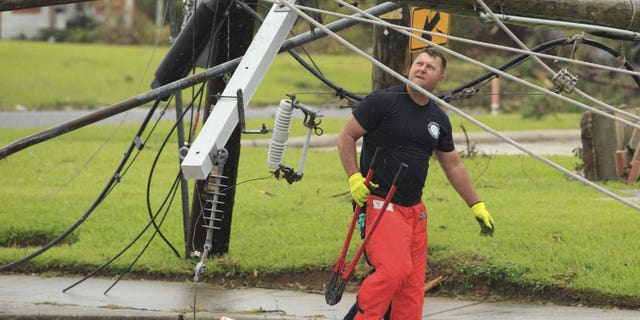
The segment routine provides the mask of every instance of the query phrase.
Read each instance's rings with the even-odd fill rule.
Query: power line
[[[403,76],[367,54],[338,35],[327,29],[321,24],[311,18],[295,6],[284,0],[280,0],[280,4],[284,5],[297,12],[299,16],[303,18],[322,30],[345,46],[359,55],[375,64],[375,65],[426,96],[440,104],[446,106],[464,118],[511,145],[571,177],[637,210],[640,210],[640,205],[631,202],[606,189],[601,187],[590,181],[531,151],[522,145],[497,131],[478,121],[454,106],[444,101],[431,93],[416,85]],[[421,41],[439,49],[459,57],[464,60],[475,63],[479,62],[427,40],[416,36],[403,30],[399,30],[401,33],[418,38]],[[380,19],[352,6],[344,1],[335,0],[341,4],[372,19],[380,21]],[[516,79],[515,77],[489,66],[482,64],[486,69],[512,79]],[[539,88],[544,92],[552,94],[554,93],[543,88]],[[556,94],[558,96],[567,99],[561,96]]]

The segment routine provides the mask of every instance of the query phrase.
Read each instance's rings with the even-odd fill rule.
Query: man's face
[[[444,79],[444,74],[442,73],[441,62],[438,57],[433,57],[425,53],[420,53],[414,60],[409,71],[409,80],[430,92]]]

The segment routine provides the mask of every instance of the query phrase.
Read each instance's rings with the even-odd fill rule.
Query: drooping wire
[[[493,74],[503,76],[519,83],[537,90],[580,107],[635,128],[640,128],[637,124],[618,117],[569,98],[565,97],[554,92],[507,74],[493,71],[494,69],[486,65],[462,55],[445,48],[439,45],[435,44],[436,47],[442,48],[442,50],[459,57],[466,61],[492,71]],[[389,23],[378,18],[367,14],[371,20],[376,20],[370,23],[383,25],[427,44],[431,44],[432,42],[412,34],[407,31],[430,34],[435,34],[435,33],[422,30],[404,27]],[[637,84],[640,86],[640,74],[632,68],[626,61],[624,66],[627,70],[589,63],[561,57],[545,55],[553,59],[567,61],[576,64],[583,64],[594,65],[606,69],[632,75]],[[640,120],[640,116],[633,114],[621,109],[619,109],[587,96],[587,98],[595,102],[603,107],[636,120]],[[509,50],[522,52],[525,54],[536,57],[540,55],[529,50],[516,49],[505,47],[500,47]],[[461,39],[439,33],[436,35],[451,39]],[[360,12],[363,11],[352,6],[348,5],[356,11]],[[338,2],[345,3],[345,1],[337,0]],[[588,39],[581,39],[581,41],[588,41]],[[571,39],[568,41],[576,41],[576,39]],[[464,40],[468,42],[473,42],[470,40]]]
[[[484,2],[483,0],[476,0],[483,8],[494,20],[505,33],[520,46],[524,50],[528,52],[526,53],[531,53],[530,49],[499,19],[495,15],[491,10]],[[640,121],[640,117],[634,114],[620,109],[605,103],[583,92],[576,87],[573,91],[580,96],[608,110],[621,113],[633,119]],[[531,55],[532,59],[545,70],[555,76],[555,72],[541,60],[537,56]],[[617,120],[614,115],[613,120]]]
[[[631,75],[640,87],[640,74],[631,67],[628,61],[624,61],[624,65],[625,69],[616,68],[562,57],[549,55],[531,51],[495,45],[451,36],[438,33],[438,36],[460,41],[498,48],[515,52],[519,52],[524,55],[520,57],[521,61],[532,56],[538,56],[556,60],[557,61],[566,61],[575,64],[579,64],[606,69],[612,71]],[[360,21],[387,26],[399,30],[410,30],[414,32],[430,34],[434,34],[434,32],[404,27],[396,25],[380,20],[372,21],[372,20],[329,12],[337,16],[348,17]],[[613,110],[632,119],[640,120],[639,116],[605,104],[600,101],[595,102]],[[603,116],[612,118],[625,124],[634,127],[638,127],[635,124],[608,114],[602,114]],[[589,109],[597,113],[602,112],[568,98],[562,97],[572,103],[576,104],[581,107]],[[295,5],[297,8],[301,8],[308,11],[328,13],[326,12],[318,9]],[[485,78],[479,81],[484,81],[491,78],[499,76],[499,73],[489,72]],[[592,45],[598,47],[602,47],[601,44],[588,39],[580,39],[580,41],[588,42]],[[609,48],[609,50],[603,49],[616,57],[620,56],[613,50]],[[448,101],[455,97],[450,97],[445,95],[444,99]],[[566,39],[567,42],[574,42],[578,39]],[[460,90],[467,90],[466,86],[462,86]],[[461,94],[464,96],[469,96],[469,94]],[[529,83],[522,83],[526,85]]]
[[[95,275],[99,272],[103,270],[116,260],[137,242],[137,241],[146,231],[152,224],[152,221],[149,221],[145,226],[132,241],[131,241],[122,249],[115,255],[113,256],[99,267],[84,277],[73,284],[65,288],[62,292],[66,292],[71,289],[88,279]]]
[[[528,58],[532,55],[552,59],[556,61],[565,61],[576,64],[605,69],[614,72],[630,74],[640,87],[640,73],[634,70],[632,66],[625,60],[624,65],[625,69],[616,68],[598,64],[570,59],[558,56],[541,53],[544,50],[533,51],[529,51],[482,42],[438,33],[437,35],[456,41],[460,41],[477,45],[495,48],[520,53],[522,54],[515,59],[514,65],[506,64],[497,70],[505,71]],[[404,30],[417,33],[430,34],[435,34],[435,32],[400,26],[381,20],[373,20],[370,18],[364,18],[356,16],[351,16],[329,11],[325,11],[295,4],[295,6],[306,11],[320,12],[367,23],[379,25],[399,30]],[[475,91],[470,94],[462,91],[470,91],[467,84],[446,93],[437,95],[447,101],[463,98],[467,98],[476,93]],[[488,72],[487,74],[469,83],[479,84],[484,81],[489,82],[489,80],[500,75],[494,72]],[[582,41],[593,46],[600,47],[603,45],[592,40],[585,39],[580,41]],[[631,118],[637,118],[638,116],[630,114],[623,110],[620,110],[619,114],[624,114]],[[578,39],[564,39],[558,41],[574,42]],[[610,52],[612,49],[607,50],[602,48],[617,57],[615,53]],[[561,45],[555,42],[554,46]],[[278,1],[266,1],[276,3]],[[361,98],[355,100],[360,102]]]
[[[383,70],[439,104],[448,107],[462,117],[504,141],[573,178],[637,210],[640,210],[640,206],[627,200],[608,190],[599,186],[592,182],[533,152],[514,140],[478,121],[461,110],[420,87],[415,84],[402,75],[383,64],[330,30],[322,25],[317,23],[302,11],[286,1],[278,2],[297,12],[299,16],[312,23],[321,29],[326,33],[362,57],[370,61]],[[427,40],[416,36],[403,30],[398,31],[404,34],[411,36],[440,50],[456,56],[466,61],[481,64],[470,58]],[[486,69],[512,79],[521,80],[487,65],[482,64]],[[359,9],[355,8],[353,9],[373,19],[381,20]],[[549,90],[538,87],[541,91],[552,94]],[[335,0],[347,6],[352,7],[348,4],[340,0]],[[574,100],[555,94],[563,99],[573,101]]]
[[[142,123],[129,147],[125,153],[121,161],[112,175],[110,179],[96,199],[86,211],[76,222],[50,242],[34,252],[20,259],[4,265],[0,266],[0,271],[7,271],[14,267],[30,260],[38,256],[59,243],[63,240],[76,229],[88,218],[114,187],[122,179],[121,171],[131,156],[133,151],[137,144],[136,141],[145,129],[155,110],[160,101],[158,100],[153,104]]]
[[[146,191],[146,201],[147,211],[149,215],[150,221],[152,221],[155,228],[157,232],[170,246],[178,258],[180,255],[177,251],[169,242],[163,234],[159,229],[159,226],[155,224],[155,220],[151,206],[150,194],[151,182],[155,172],[155,168],[159,160],[159,157],[166,146],[169,139],[176,129],[177,129],[178,125],[183,118],[187,112],[193,108],[193,100],[189,105],[176,120],[170,131],[166,136],[157,153],[149,173]],[[197,92],[197,96],[201,96],[205,85],[201,85]]]
[[[627,61],[623,62],[625,69],[617,68],[558,56],[550,55],[532,51],[508,47],[456,37],[431,31],[428,31],[396,25],[379,19],[375,20],[371,17],[368,19],[357,17],[353,17],[352,19],[373,24],[381,25],[395,30],[399,32],[402,30],[413,33],[435,35],[449,39],[482,46],[491,47],[514,52],[518,52],[530,57],[543,57],[557,61],[565,61],[574,64],[584,65],[588,66],[631,75],[640,87],[640,73],[634,70]],[[604,108],[615,111],[619,115],[623,115],[628,118],[640,121],[640,116],[634,114],[607,104],[577,90],[578,94]],[[570,103],[576,104],[580,107],[591,110],[593,112],[598,113],[605,117],[621,122],[629,126],[638,127],[632,123],[620,118],[615,115],[610,115],[599,110],[588,106],[567,98]],[[321,10],[304,6],[296,5],[295,6],[307,11],[316,12],[321,12]],[[350,17],[345,15],[331,12],[323,11],[341,17]],[[578,39],[572,38],[565,41],[575,43],[579,40]],[[610,52],[614,57],[619,58],[621,55]],[[490,78],[500,75],[490,72]],[[580,41],[593,41],[588,39],[580,39]],[[461,94],[464,96],[470,94]],[[407,34],[408,36],[415,37],[411,35]],[[354,11],[362,11],[358,9]]]
[[[161,234],[159,228],[165,220],[176,196],[181,177],[181,172],[178,172],[170,189],[162,204],[153,216],[151,220],[156,227],[153,233],[136,257],[128,266],[108,288],[104,292],[105,296],[127,273],[129,273],[133,267],[146,251],[152,242],[156,235]],[[160,213],[166,203],[166,208],[162,217],[158,224],[155,224],[155,220]],[[140,235],[141,235],[145,232],[141,232]]]
[[[449,101],[457,94],[468,88],[473,87],[481,83],[487,83],[492,79],[499,75],[494,72],[487,72],[487,73],[456,88],[449,91],[442,97],[445,101]],[[566,45],[572,42],[572,39],[565,38],[563,39],[558,39],[543,43],[531,49],[531,51],[535,53],[548,51],[556,47]],[[529,58],[528,54],[523,53],[511,59],[497,69],[501,71],[506,71],[520,64]],[[592,46],[602,50],[614,56],[619,55],[616,51],[609,47],[597,41],[587,39],[583,39],[581,44]],[[631,75],[635,82],[640,88],[640,77],[635,75]],[[629,70],[634,70],[633,66],[627,62],[623,65]]]
[[[502,46],[489,43],[481,42],[438,33],[437,35],[453,40],[515,52],[522,54],[497,70],[505,71],[519,63],[533,56],[538,56],[559,61],[565,61],[576,64],[580,64],[593,67],[597,67],[616,72],[630,74],[640,87],[640,74],[625,60],[624,65],[625,69],[615,68],[598,64],[575,60],[553,55],[544,54],[541,45],[540,50],[532,51],[525,50]],[[370,18],[363,18],[355,16],[350,16],[329,11],[325,11],[295,4],[295,6],[306,11],[319,12],[356,20],[363,22],[385,26],[395,29],[427,34],[435,34],[435,32],[400,26],[381,20],[373,20]],[[447,101],[461,98],[467,98],[471,95],[461,91],[469,91],[468,87],[486,81],[485,84],[491,79],[500,75],[494,72],[489,72],[481,77],[444,94],[437,95]],[[582,41],[593,46],[600,47],[605,46],[590,39],[583,39]],[[631,114],[621,109],[619,114],[624,114],[631,118],[637,118],[638,116]],[[600,48],[606,51],[617,57],[615,51],[609,48]],[[577,40],[572,38],[559,40],[569,43]],[[553,42],[553,47],[561,44]]]
[[[164,216],[160,224],[156,225],[155,221],[160,211],[168,199],[169,195],[167,195],[162,205],[155,214],[152,214],[150,220],[134,239],[133,239],[115,255],[95,270],[83,278],[63,290],[65,292],[83,282],[106,268],[135,244],[147,230],[150,226],[155,225],[155,230],[152,239],[159,231],[160,226],[164,220]],[[173,131],[177,128],[178,124],[193,106],[193,101],[188,107],[184,109],[182,113],[178,118],[172,128],[157,154],[153,167],[157,164],[159,154],[166,145],[169,137],[173,134]],[[177,190],[176,181],[180,181],[181,173],[178,173],[175,181],[168,194],[174,193],[173,194],[172,198]],[[133,265],[144,252],[151,241],[149,241],[145,247],[134,261],[128,267],[126,273],[130,270]],[[149,197],[149,183],[148,181],[147,189],[147,204]],[[198,92],[202,92],[204,86],[200,86]],[[152,175],[151,172],[148,180],[149,182]],[[146,207],[150,210],[149,206]],[[112,285],[109,289],[114,286]],[[170,204],[167,209],[170,207]]]
[[[237,187],[238,186],[246,183],[269,179],[274,178],[272,174],[267,175],[269,176],[262,177],[252,178],[239,182],[236,183],[220,190],[220,192],[224,192]],[[202,198],[203,198],[199,193],[196,195],[196,199],[198,199],[201,210],[199,210],[199,212],[198,216],[196,220],[200,219],[204,213],[202,208],[204,208],[204,203],[202,203]],[[193,247],[195,244],[195,232],[192,236],[191,243]],[[197,187],[195,191],[198,191]]]
[[[555,92],[512,75],[502,71],[440,45],[411,33],[401,28],[397,28],[392,24],[386,24],[393,30],[431,46],[441,51],[452,55],[472,64],[477,65],[501,76],[561,100],[593,112],[608,118],[618,121],[634,128],[640,129],[640,125],[624,119],[622,119],[598,109],[559,94]],[[340,0],[335,0],[346,5],[363,14],[379,22],[384,22],[383,20],[371,15]],[[508,138],[496,131],[491,129],[494,135],[506,141]],[[462,116],[475,123],[478,121],[465,114]],[[455,112],[462,115],[462,111],[454,107]],[[374,59],[363,52],[367,59]],[[384,66],[389,72],[396,72]],[[481,127],[487,131],[488,127],[482,125]],[[407,79],[399,75],[403,79],[409,84]],[[361,50],[352,46],[354,49]],[[430,92],[428,96],[433,95]]]
[[[324,13],[330,14],[342,18],[355,20],[364,23],[390,28],[398,31],[403,30],[421,34],[441,37],[450,40],[473,45],[516,53],[520,53],[532,55],[542,58],[559,61],[567,62],[588,67],[596,68],[624,74],[640,76],[640,72],[633,70],[623,69],[585,61],[576,60],[556,55],[551,55],[538,52],[532,52],[526,50],[485,42],[455,36],[432,31],[397,25],[383,20],[374,20],[357,16],[343,14],[330,11],[321,11]],[[294,5],[303,10],[313,12],[320,12],[320,10],[299,5]]]

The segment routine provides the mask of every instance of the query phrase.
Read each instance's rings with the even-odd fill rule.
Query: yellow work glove
[[[353,199],[360,207],[365,203],[370,192],[369,188],[364,184],[365,179],[359,171],[350,176],[348,180],[350,185],[350,192]],[[378,186],[370,182],[371,187],[375,188]]]
[[[494,228],[494,222],[493,218],[486,209],[484,202],[481,201],[471,206],[470,208],[475,218],[478,222],[481,228],[480,235],[485,236],[493,236]]]

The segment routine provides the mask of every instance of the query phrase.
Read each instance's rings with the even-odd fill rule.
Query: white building
[[[123,23],[128,27],[132,26],[134,14],[134,0],[103,0],[71,4],[40,7],[9,11],[0,12],[0,39],[29,38],[29,39],[37,37],[42,29],[59,30],[63,30],[67,27],[67,22],[80,16],[85,16],[94,20],[99,23],[111,20],[114,17],[122,18]]]

